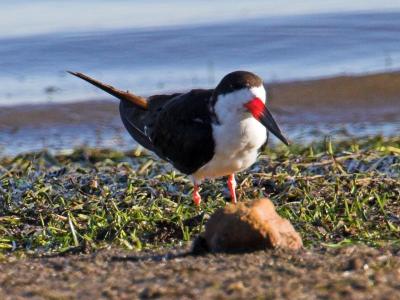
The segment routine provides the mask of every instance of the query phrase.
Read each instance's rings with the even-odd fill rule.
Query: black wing
[[[121,101],[119,106],[120,114],[123,123],[125,127],[129,133],[133,138],[135,140],[144,147],[149,150],[155,152],[156,150],[153,144],[146,131],[146,126],[154,120],[156,119],[159,112],[165,104],[172,99],[183,94],[173,94],[169,95],[156,95],[148,98],[148,106],[146,110],[128,101]],[[160,157],[164,159],[164,157]]]
[[[192,90],[189,93],[178,95],[161,107],[157,107],[157,117],[152,119],[152,121],[145,124],[156,154],[172,163],[180,171],[187,174],[192,174],[202,166],[212,159],[215,145],[212,134],[212,124],[214,120],[214,114],[211,108],[211,97],[214,90]]]
[[[159,95],[153,96],[147,99],[135,95],[129,92],[125,92],[103,83],[84,74],[76,72],[68,72],[121,99],[120,106],[120,114],[123,122],[130,135],[139,143],[162,158],[170,162],[179,170],[190,175],[211,159],[214,153],[214,143],[212,135],[212,123],[214,115],[212,110],[211,99],[214,90],[194,90],[185,94]]]

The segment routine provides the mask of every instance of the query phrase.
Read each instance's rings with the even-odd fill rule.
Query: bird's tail
[[[67,71],[67,72],[84,80],[103,90],[108,93],[120,99],[121,100],[125,100],[131,102],[136,105],[144,109],[147,109],[148,105],[148,101],[144,98],[133,94],[127,91],[126,92],[115,88],[111,85],[105,84],[86,75],[82,73],[76,72]]]

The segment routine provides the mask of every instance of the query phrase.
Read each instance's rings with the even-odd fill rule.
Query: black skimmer
[[[288,143],[266,105],[266,93],[262,79],[253,73],[244,71],[236,71],[226,75],[220,82],[215,89],[195,89],[190,92],[151,96],[146,99],[129,92],[122,91],[94,79],[81,73],[69,72],[120,99],[120,113],[123,123],[130,134],[137,142],[163,159],[169,162],[181,172],[192,176],[194,185],[193,194],[193,199],[196,206],[200,205],[201,199],[198,186],[203,179],[228,176],[228,184],[232,203],[237,201],[235,190],[236,184],[234,173],[241,171],[249,167],[256,161],[259,149],[263,146],[267,139],[267,130],[272,133],[288,146]]]

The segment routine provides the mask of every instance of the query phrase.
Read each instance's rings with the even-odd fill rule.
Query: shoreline
[[[356,76],[342,76],[329,78],[267,84],[269,106],[277,121],[291,142],[303,144],[321,140],[328,137],[339,140],[381,135],[385,137],[396,137],[400,131],[400,72]],[[5,155],[12,155],[45,149],[57,152],[63,150],[67,150],[84,147],[106,148],[128,150],[138,146],[125,129],[120,119],[118,108],[119,101],[105,95],[104,100],[98,100],[56,104],[37,104],[0,107],[0,154]],[[277,141],[272,136],[270,147]]]
[[[330,122],[399,122],[397,117],[400,113],[400,71],[351,76],[341,76],[317,79],[282,82],[267,84],[268,99],[271,109],[282,123],[295,124],[311,123],[319,121]],[[67,124],[80,125],[84,124],[93,125],[119,124],[118,100],[114,101],[112,97],[105,95],[103,99],[77,101],[65,103],[50,103],[7,106],[0,107],[0,130],[13,130],[25,127],[37,127]]]

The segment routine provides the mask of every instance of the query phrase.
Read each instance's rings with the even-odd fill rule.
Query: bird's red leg
[[[236,194],[235,190],[237,185],[236,183],[235,176],[236,175],[232,174],[230,175],[229,176],[227,182],[229,189],[231,197],[231,201],[232,203],[236,203],[237,201]]]
[[[201,197],[199,193],[199,188],[197,184],[195,183],[194,182],[193,196],[193,200],[196,206],[199,207],[201,202]]]

